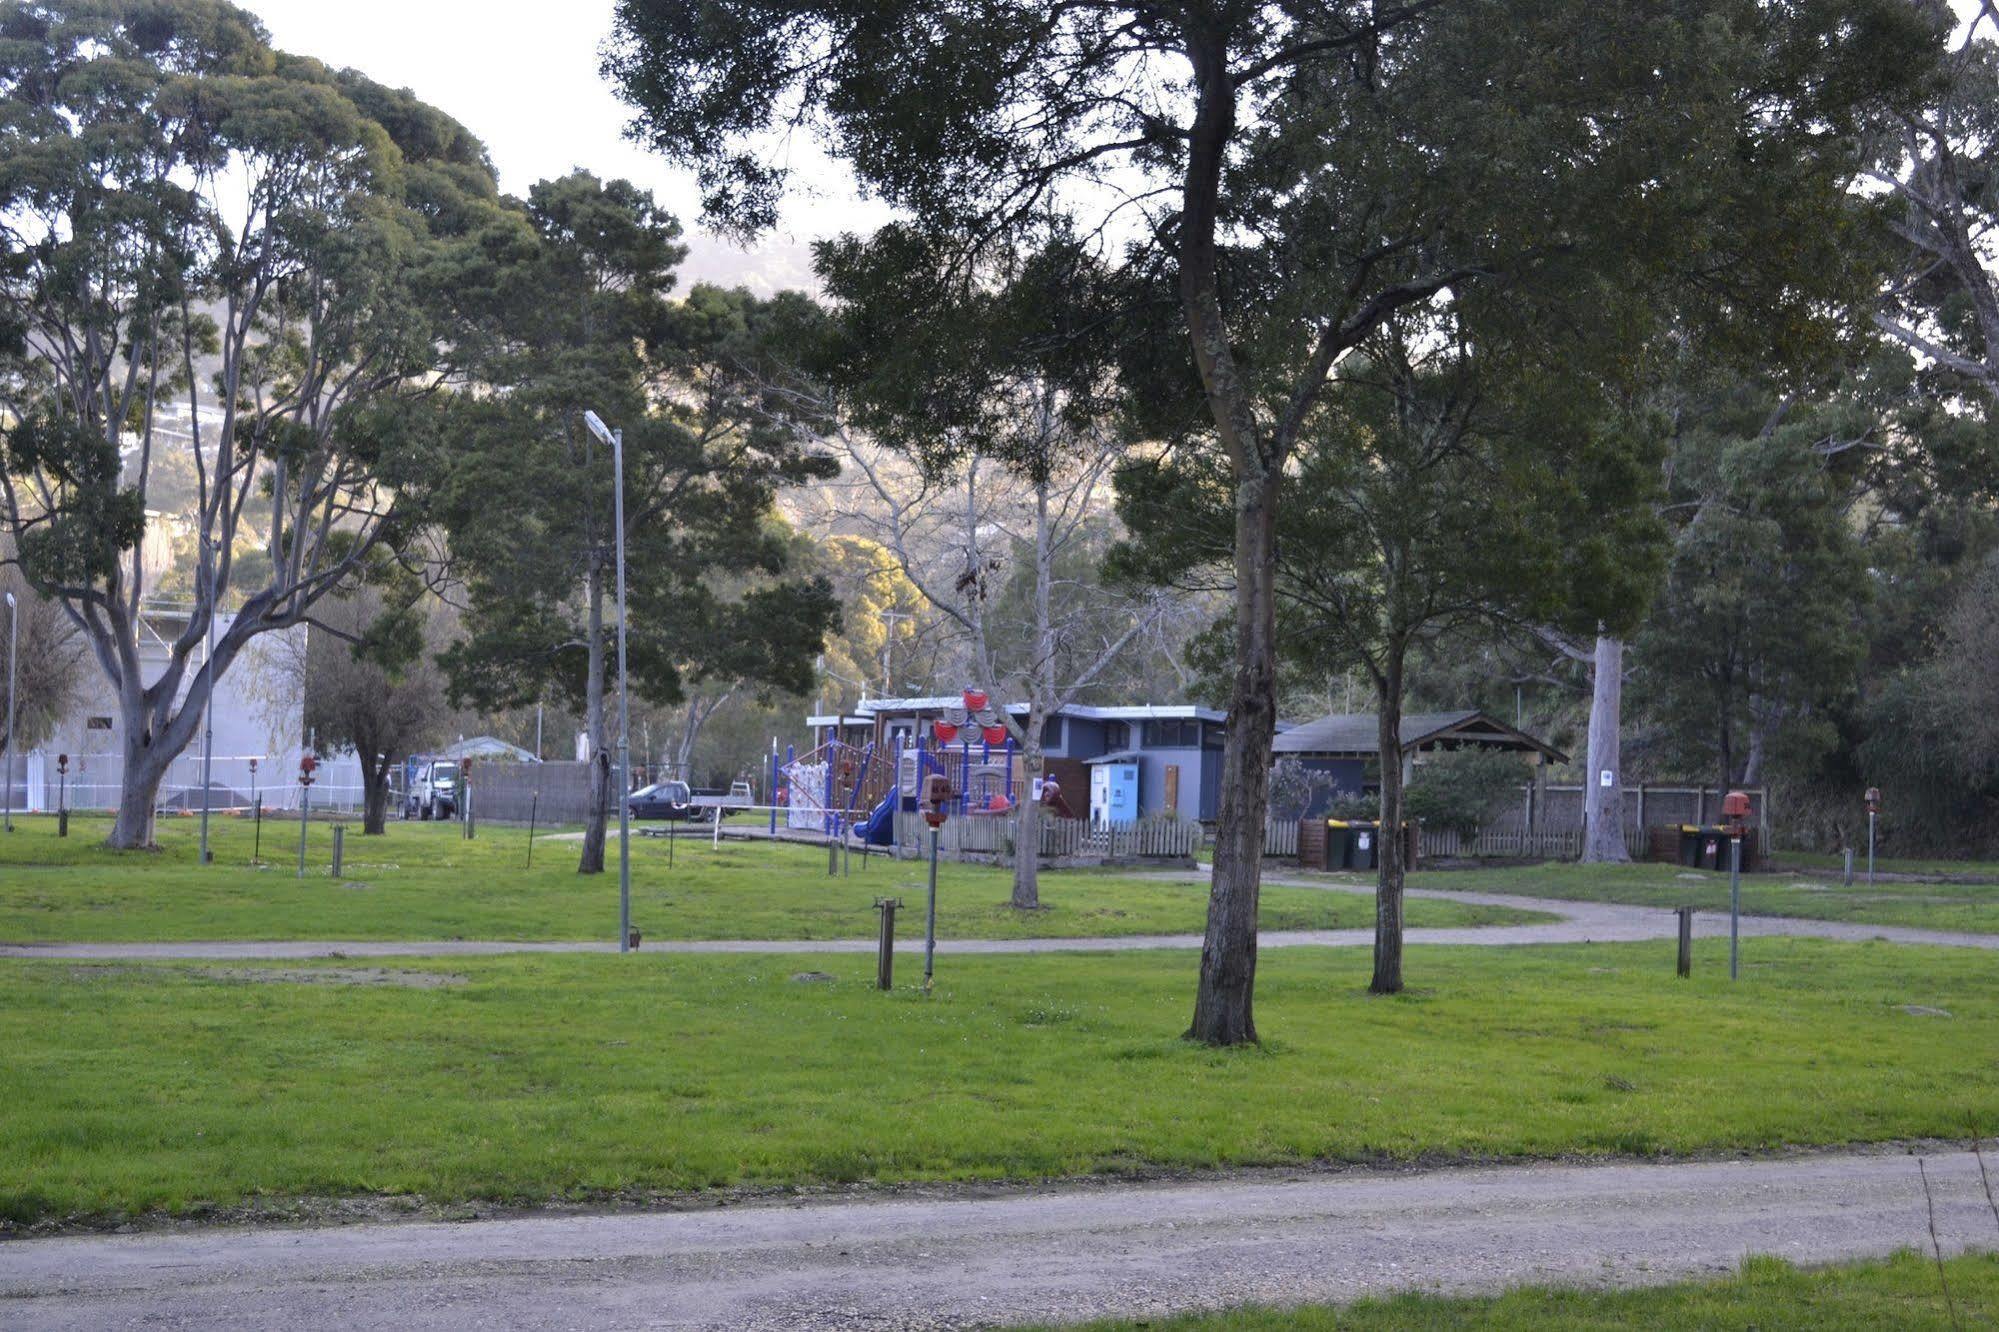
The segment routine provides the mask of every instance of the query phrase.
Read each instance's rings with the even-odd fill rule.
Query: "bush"
[[[1405,815],[1434,828],[1452,831],[1465,838],[1475,835],[1493,815],[1519,798],[1519,788],[1528,775],[1520,755],[1501,751],[1463,750],[1440,753],[1418,768],[1405,794]]]

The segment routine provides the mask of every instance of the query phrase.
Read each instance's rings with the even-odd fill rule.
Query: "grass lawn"
[[[1893,858],[1877,856],[1876,870],[1883,873],[1980,879],[1999,884],[1999,861],[1967,859],[1917,858]],[[1823,871],[1837,871],[1843,868],[1843,857],[1835,854],[1784,851],[1775,854],[1774,859],[1782,866],[1808,868]],[[1866,858],[1864,846],[1855,855],[1855,876],[1857,882],[1865,880]]]
[[[1879,882],[1871,889],[1858,882],[1849,889],[1836,880],[1768,872],[1742,877],[1742,897],[1744,913],[1957,931],[1999,933],[1999,885],[1903,883]],[[1655,863],[1626,865],[1547,864],[1509,868],[1425,872],[1410,876],[1411,887],[1669,907],[1685,904],[1711,910],[1729,909],[1729,875]]]
[[[296,878],[297,823],[265,822],[262,868],[252,868],[252,828],[237,818],[211,823],[214,865],[199,866],[196,820],[162,820],[158,852],[113,852],[101,845],[109,820],[74,818],[69,839],[57,839],[53,818],[18,819],[14,835],[0,837],[0,941],[163,941],[253,939],[614,939],[618,928],[615,843],[604,876],[577,875],[578,843],[537,838],[530,870],[526,830],[485,825],[467,842],[453,825],[393,822],[383,837],[362,838],[357,825],[347,831],[345,878],[329,877],[331,824],[310,826],[307,879]],[[664,841],[633,839],[633,920],[646,936],[661,939],[824,939],[873,937],[877,896],[894,895],[919,912],[927,888],[925,863],[854,856],[845,878],[827,878],[824,850],[762,842]],[[1068,937],[1201,932],[1206,918],[1207,885],[1140,880],[1092,870],[1044,874],[1041,913],[1017,913],[1007,906],[1011,876],[989,866],[947,864],[939,874],[939,934],[948,938]],[[1370,927],[1371,897],[1294,888],[1265,890],[1262,920],[1267,929]],[[1538,913],[1446,902],[1410,904],[1409,925],[1503,924],[1546,919]]]
[[[1738,984],[1725,980],[1725,942],[1701,941],[1693,981],[1674,979],[1670,944],[1414,949],[1405,996],[1368,998],[1366,950],[1273,950],[1258,969],[1260,1049],[1220,1052],[1182,1042],[1198,963],[1192,952],[946,957],[927,1000],[905,961],[894,994],[873,991],[870,956],[530,956],[293,964],[0,963],[0,1158],[0,1215],[17,1222],[351,1194],[525,1200],[816,1182],[1018,1178],[1252,1164],[1678,1152],[1964,1135],[1969,1121],[1999,1129],[1999,968],[1966,951],[1789,939],[1757,941]]]
[[[1320,1306],[1289,1310],[1252,1310],[1085,1325],[1093,1332],[1120,1332],[1141,1327],[1158,1332],[1410,1332],[1431,1329],[1496,1329],[1698,1328],[1702,1329],[1853,1328],[1937,1329],[1999,1326],[1999,1254],[1972,1254],[1947,1261],[1945,1270],[1952,1301],[1946,1304],[1932,1256],[1907,1250],[1883,1261],[1803,1269],[1775,1257],[1750,1258],[1733,1278],[1611,1292],[1529,1286],[1493,1298],[1453,1298],[1419,1295],[1364,1301],[1338,1308]]]

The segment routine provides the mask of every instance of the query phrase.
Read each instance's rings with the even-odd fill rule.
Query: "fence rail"
[[[1199,823],[1172,815],[1150,816],[1128,825],[1093,828],[1084,820],[1043,817],[1040,822],[1041,856],[1055,858],[1143,859],[1192,858],[1201,844],[1204,833]],[[1018,816],[970,814],[948,818],[940,831],[939,854],[973,856],[1011,856],[1018,836]],[[898,844],[920,848],[928,847],[928,829],[920,814],[901,810],[895,815],[895,834]]]
[[[1578,830],[1557,831],[1485,828],[1469,838],[1451,830],[1424,828],[1419,833],[1419,852],[1422,857],[1452,858],[1457,857],[1493,858],[1510,857],[1559,859],[1574,859],[1581,855],[1582,833]]]

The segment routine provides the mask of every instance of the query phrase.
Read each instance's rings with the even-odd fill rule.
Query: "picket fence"
[[[1583,850],[1581,830],[1526,830],[1488,827],[1467,838],[1452,830],[1424,828],[1419,833],[1419,856],[1423,858],[1504,858],[1577,859]]]
[[[1148,816],[1131,825],[1094,829],[1083,819],[1042,818],[1040,829],[1041,856],[1048,858],[1094,858],[1098,859],[1191,858],[1201,845],[1204,834],[1200,823],[1170,815]],[[1017,816],[976,815],[950,817],[940,830],[939,853],[948,856],[1011,856],[1017,837]],[[927,848],[929,832],[919,813],[904,811],[895,816],[897,843],[920,849]]]

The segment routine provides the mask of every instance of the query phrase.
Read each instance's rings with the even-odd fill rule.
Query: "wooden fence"
[[[1052,858],[1138,859],[1143,858],[1192,858],[1204,836],[1200,823],[1170,815],[1150,816],[1125,826],[1093,830],[1085,820],[1042,817],[1040,824],[1041,856]],[[958,857],[981,856],[1011,857],[1017,836],[1017,817],[988,815],[968,815],[949,818],[940,831],[939,854]],[[899,845],[927,849],[928,829],[919,812],[899,811],[894,822]]]
[[[1488,827],[1468,838],[1453,830],[1423,828],[1419,835],[1419,851],[1422,858],[1440,857],[1574,859],[1581,855],[1582,837],[1580,830],[1527,830]]]

